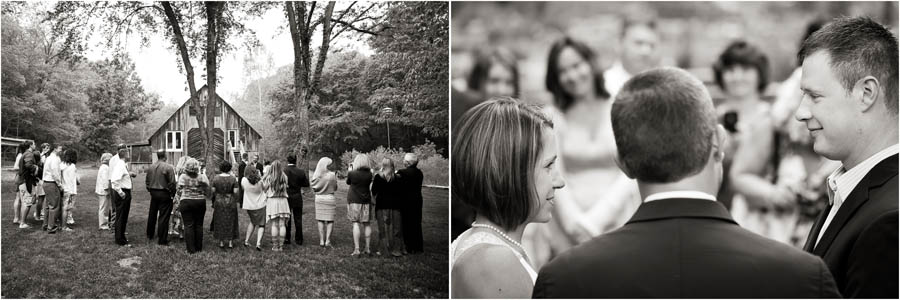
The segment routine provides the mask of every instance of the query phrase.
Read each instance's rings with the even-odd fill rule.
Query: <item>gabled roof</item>
[[[152,138],[156,136],[175,115],[189,104],[191,99],[190,98],[184,102],[166,121],[166,122],[159,127],[150,137],[148,141],[152,140]],[[228,108],[232,111],[247,124],[247,126],[252,132],[261,137],[262,137],[246,120],[243,116],[242,116],[222,98],[218,94],[214,95]],[[202,93],[204,90],[208,89],[208,85],[204,85],[199,89],[197,91],[198,94]]]

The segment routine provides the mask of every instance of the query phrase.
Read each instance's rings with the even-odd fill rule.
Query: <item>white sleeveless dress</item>
[[[463,233],[455,240],[451,244],[450,250],[451,252],[451,266],[454,265],[458,258],[462,256],[469,249],[477,245],[483,244],[498,245],[503,246],[510,250],[518,259],[519,262],[531,278],[533,284],[537,278],[537,273],[525,257],[520,252],[515,250],[512,246],[507,243],[500,237],[491,233],[482,231],[474,232],[471,228]]]

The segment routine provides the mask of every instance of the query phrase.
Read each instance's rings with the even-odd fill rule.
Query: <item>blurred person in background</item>
[[[397,175],[400,180],[401,186],[401,193],[403,196],[401,212],[402,216],[403,237],[406,251],[410,253],[422,253],[424,250],[422,224],[422,219],[423,197],[421,192],[424,178],[423,173],[417,166],[419,161],[418,156],[414,153],[409,152],[404,155],[403,162],[405,168],[398,170]]]
[[[188,157],[184,163],[183,172],[178,178],[176,197],[180,199],[178,209],[182,215],[184,223],[184,235],[185,243],[188,253],[194,253],[202,251],[203,243],[203,234],[202,225],[206,210],[206,201],[210,198],[209,179],[204,173],[200,172],[200,162],[195,159]]]
[[[785,188],[777,190],[778,194],[771,194],[765,197],[753,197],[754,193],[746,181],[751,177],[741,177],[737,183],[733,183],[730,173],[733,158],[741,145],[742,139],[752,125],[762,122],[770,112],[770,103],[763,100],[762,95],[769,82],[769,59],[758,47],[742,40],[738,40],[730,43],[719,56],[713,67],[715,82],[724,93],[725,100],[716,107],[718,118],[728,133],[728,142],[724,148],[725,157],[723,182],[717,196],[730,210],[736,221],[742,226],[755,233],[769,237],[776,235],[781,236],[786,229],[784,224],[793,222],[789,219],[785,220],[785,206],[792,202],[794,194]],[[764,178],[771,181],[774,176],[774,170],[770,168],[759,169],[754,178]],[[766,198],[771,201],[765,201],[761,198]]]
[[[365,245],[365,254],[371,254],[370,248],[371,234],[371,222],[374,218],[371,202],[371,191],[370,189],[373,178],[370,159],[367,154],[357,154],[354,159],[347,176],[346,183],[350,186],[347,193],[348,211],[347,217],[352,224],[352,234],[354,246],[354,250],[350,256],[358,256],[361,254],[360,249],[360,238],[364,233]]]
[[[544,113],[552,119],[555,127],[560,159],[560,168],[567,179],[567,187],[558,191],[553,220],[546,224],[534,224],[526,230],[523,244],[531,255],[533,261],[538,268],[558,254],[601,233],[620,226],[631,216],[640,203],[634,181],[626,177],[615,164],[616,148],[610,121],[611,100],[604,86],[604,78],[596,62],[597,58],[593,50],[581,41],[566,37],[555,42],[550,48],[545,86],[553,94],[553,105],[545,107]]]
[[[791,117],[798,107],[802,98],[800,87],[801,68],[798,66],[791,76],[781,84],[769,113],[750,123],[734,155],[730,172],[731,183],[734,191],[749,203],[754,203],[754,207],[769,209],[769,218],[753,220],[768,226],[763,232],[767,237],[799,247],[803,246],[816,215],[827,205],[827,197],[824,184],[826,176],[838,166],[837,162],[826,159],[813,151],[811,139],[803,123],[795,121]],[[824,25],[824,20],[817,20],[809,24],[801,42]],[[756,214],[757,218],[765,214]]]
[[[110,215],[113,210],[113,206],[111,204],[109,173],[109,162],[112,156],[112,153],[102,153],[100,160],[100,166],[97,174],[95,186],[95,193],[98,197],[98,222],[99,230],[110,230]]]
[[[18,160],[18,166],[16,181],[18,195],[17,198],[21,202],[19,208],[15,209],[16,216],[20,229],[30,228],[26,221],[30,209],[35,203],[35,192],[39,183],[38,173],[39,167],[36,163],[41,158],[35,150],[34,142],[27,141],[19,146],[22,156]]]
[[[625,18],[622,23],[622,29],[620,35],[620,57],[611,67],[604,71],[603,75],[605,82],[605,87],[612,100],[625,82],[634,75],[646,70],[659,66],[661,58],[661,54],[659,50],[660,38],[655,21],[651,20],[632,18]]]
[[[336,208],[336,199],[334,195],[338,188],[337,183],[337,177],[334,171],[329,170],[329,166],[333,163],[329,157],[322,157],[318,162],[311,181],[311,188],[315,194],[315,215],[320,241],[319,245],[322,247],[331,247],[331,242],[330,238],[332,233]]]
[[[381,169],[374,177],[371,190],[375,206],[375,211],[378,229],[378,245],[380,250],[376,250],[376,255],[381,255],[382,250],[385,255],[401,256],[404,250],[402,228],[401,206],[403,198],[400,180],[397,180],[396,172],[393,161],[389,158],[385,157],[381,163]]]
[[[38,178],[38,183],[34,192],[36,199],[34,215],[34,220],[43,221],[46,214],[44,206],[44,202],[46,195],[43,186],[43,166],[48,155],[49,156],[52,149],[49,143],[42,143],[41,148],[42,149],[35,163],[38,169],[36,175]]]
[[[514,54],[506,48],[498,47],[477,51],[475,55],[475,62],[467,80],[468,91],[461,91],[453,90],[451,105],[451,119],[453,126],[461,116],[471,108],[489,98],[500,96],[518,97],[520,90],[520,75]],[[451,240],[469,228],[475,217],[474,210],[463,204],[457,199],[451,196]]]
[[[78,177],[76,164],[77,160],[77,151],[74,149],[66,149],[63,160],[60,166],[62,177],[61,188],[63,192],[63,207],[61,220],[64,220],[66,225],[63,229],[65,231],[74,231],[70,226],[75,224],[74,215],[73,217],[77,195],[77,191],[80,181]]]

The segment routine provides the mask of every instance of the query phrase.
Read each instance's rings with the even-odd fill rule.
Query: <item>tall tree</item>
[[[308,131],[309,127],[308,109],[314,100],[318,90],[322,72],[332,41],[345,32],[353,31],[369,34],[377,34],[375,29],[379,19],[375,14],[382,3],[372,3],[364,8],[356,7],[357,1],[351,3],[334,17],[335,11],[335,1],[328,1],[323,10],[317,10],[318,2],[296,2],[286,1],[284,7],[292,40],[294,56],[294,113],[296,120],[294,130],[297,141],[293,148],[299,161],[308,162],[306,157],[309,141]],[[321,24],[321,40],[319,44],[315,68],[312,68],[312,48],[314,43],[312,37]]]

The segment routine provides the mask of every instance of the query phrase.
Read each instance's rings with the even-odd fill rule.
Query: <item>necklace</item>
[[[476,228],[486,228],[491,230],[495,232],[500,236],[514,245],[518,247],[518,249],[522,252],[523,256],[527,257],[527,253],[524,251],[524,247],[518,242],[509,237],[507,234],[493,226],[488,224],[480,224],[473,221],[471,227]]]

